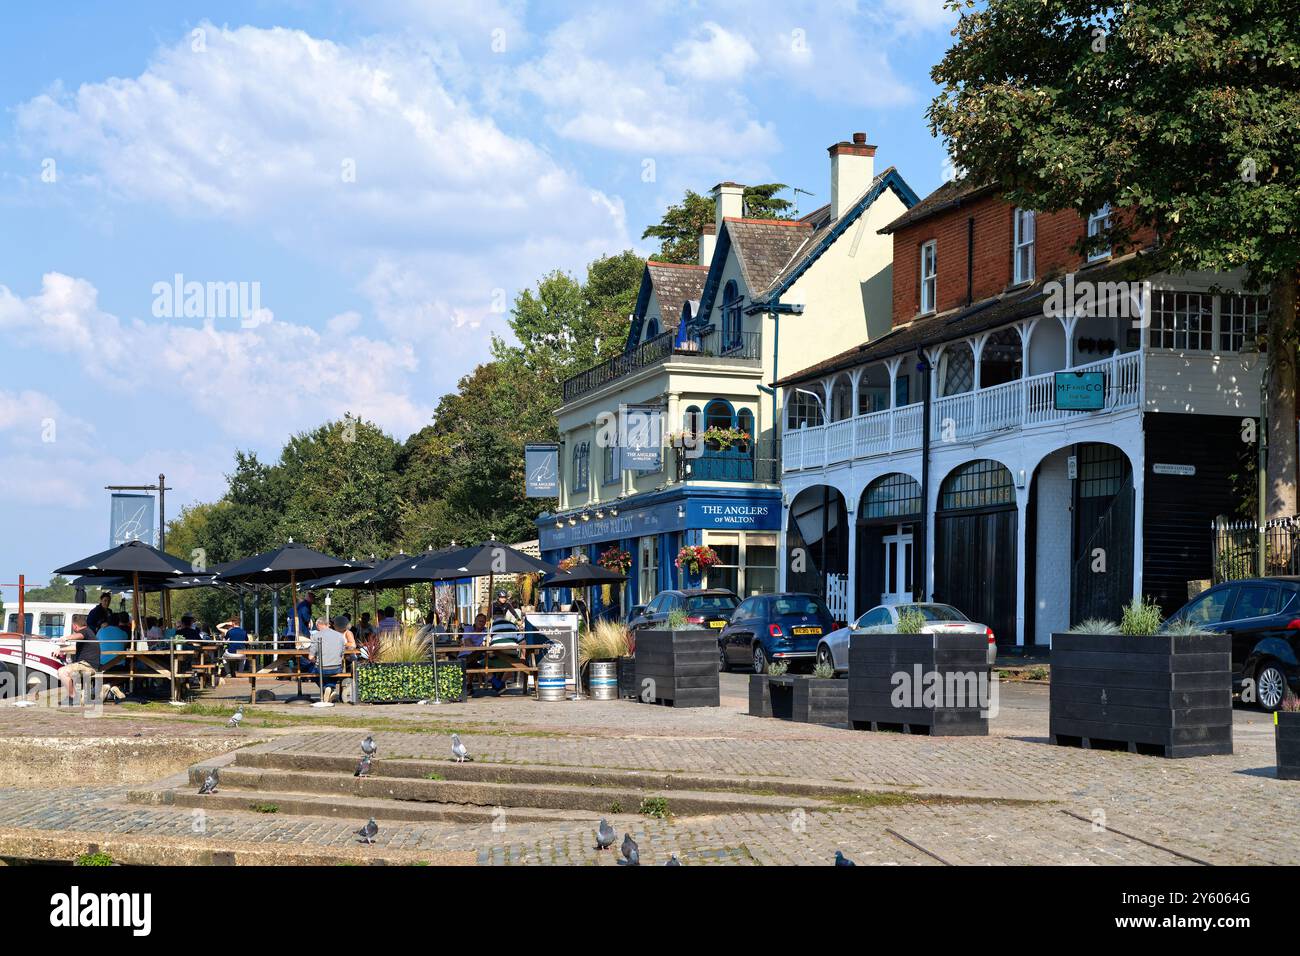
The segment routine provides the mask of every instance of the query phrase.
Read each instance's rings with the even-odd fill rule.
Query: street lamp
[[[1257,559],[1256,564],[1257,576],[1266,577],[1266,549],[1267,481],[1268,431],[1267,402],[1269,371],[1266,348],[1266,340],[1262,340],[1257,331],[1244,340],[1239,353],[1245,370],[1250,372],[1258,362],[1260,369],[1259,420],[1257,475]]]

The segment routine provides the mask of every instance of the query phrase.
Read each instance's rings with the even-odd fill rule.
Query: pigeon
[[[361,743],[361,751],[367,756],[372,756],[377,754],[378,747],[374,740],[372,735],[368,735]]]
[[[856,864],[850,859],[845,856],[841,851],[837,850],[835,856],[835,861],[834,865],[838,867],[845,866],[856,866]]]
[[[637,843],[633,840],[629,833],[625,833],[624,839],[621,846],[621,851],[627,865],[634,866],[639,866],[639,852]]]
[[[377,835],[379,828],[377,823],[372,816],[365,825],[356,832],[356,835],[362,838],[368,846],[373,844],[373,838]]]
[[[674,852],[670,858],[670,860],[665,863],[665,866],[680,866],[682,865]]]
[[[204,795],[213,794],[217,792],[218,777],[215,769],[210,769],[205,778],[199,791],[199,795]]]
[[[239,728],[244,716],[243,706],[241,703],[230,718],[227,724],[227,728]]]
[[[371,769],[372,758],[370,754],[365,754],[359,761],[356,769],[354,773],[354,777],[369,777]]]
[[[473,761],[471,757],[457,734],[452,733],[452,753],[457,762]]]
[[[602,818],[596,832],[596,850],[603,850],[608,849],[613,843],[616,837],[616,831],[608,824],[606,819]]]

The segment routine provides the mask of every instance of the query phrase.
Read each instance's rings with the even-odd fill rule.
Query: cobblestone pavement
[[[338,708],[327,712],[286,705],[253,707],[245,731],[227,731],[211,717],[109,710],[100,720],[0,707],[0,734],[119,735],[143,729],[194,736],[241,734],[298,752],[352,754],[366,725],[374,723],[383,755],[447,759],[448,730],[455,727],[479,762],[682,771],[908,788],[977,796],[989,802],[885,806],[800,813],[794,797],[789,813],[747,813],[660,821],[631,815],[615,822],[639,838],[645,863],[661,863],[673,852],[685,863],[826,863],[838,848],[860,862],[905,865],[952,863],[1292,863],[1300,832],[1295,785],[1274,776],[1271,728],[1258,713],[1238,712],[1233,756],[1177,760],[1050,746],[1040,699],[1046,687],[1003,687],[1008,701],[989,738],[925,738],[749,718],[727,699],[721,708],[682,711],[623,702],[540,703],[503,697],[444,707]],[[612,855],[592,851],[590,828],[566,823],[511,823],[506,811],[503,827],[421,823],[384,826],[382,845],[418,849],[472,849],[484,863],[613,862]],[[0,790],[0,826],[190,835],[196,823],[189,809],[126,805],[122,787],[70,790]],[[219,838],[340,845],[361,822],[212,811],[203,818],[207,834]],[[997,803],[1006,798],[1037,800],[1033,805]],[[264,713],[271,728],[256,727]]]

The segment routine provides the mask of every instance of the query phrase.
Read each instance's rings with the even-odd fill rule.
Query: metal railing
[[[775,483],[779,480],[780,444],[769,440],[749,443],[724,450],[705,448],[692,450],[680,447],[674,448],[676,459],[676,476],[678,481],[695,480]]]
[[[761,332],[733,332],[710,327],[699,335],[690,335],[680,344],[676,344],[678,330],[670,330],[640,344],[631,350],[612,357],[565,380],[562,387],[563,399],[567,402],[638,370],[672,359],[701,359],[729,361],[757,364],[761,362]]]
[[[1258,577],[1259,526],[1256,520],[1228,520],[1219,518],[1212,523],[1212,576],[1214,583]],[[1300,516],[1269,520],[1264,525],[1265,559],[1264,571],[1266,576],[1287,575],[1300,575]]]

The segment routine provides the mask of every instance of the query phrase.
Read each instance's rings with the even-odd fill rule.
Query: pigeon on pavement
[[[199,795],[205,795],[217,793],[218,778],[216,769],[209,769],[199,791]]]
[[[452,753],[457,762],[473,761],[471,757],[457,734],[452,733]]]
[[[359,761],[356,769],[354,773],[354,777],[369,777],[371,770],[372,757],[367,753]]]
[[[596,850],[603,850],[608,849],[613,843],[616,837],[616,832],[608,823],[606,819],[602,818],[596,832]]]
[[[227,724],[227,728],[239,728],[244,716],[243,706],[241,703],[230,718]]]
[[[837,850],[835,856],[835,866],[856,866],[856,864],[850,859],[845,856],[841,851]]]
[[[364,840],[367,845],[373,844],[373,838],[377,835],[379,828],[377,823],[372,816],[365,825],[355,833]]]
[[[364,755],[371,756],[377,754],[378,747],[374,740],[372,735],[367,735],[361,744],[361,749]]]
[[[671,859],[664,864],[667,866],[680,866],[682,865],[674,852],[670,858]]]
[[[621,851],[627,865],[635,866],[639,866],[639,852],[637,843],[633,840],[629,833],[625,833],[624,839],[621,847]]]

